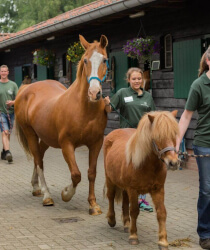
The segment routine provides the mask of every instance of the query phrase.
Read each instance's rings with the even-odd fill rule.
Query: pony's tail
[[[124,191],[116,186],[115,187],[115,201],[118,203],[122,201],[122,193]],[[103,190],[103,198],[107,198],[107,186],[105,182]]]
[[[32,157],[32,156],[31,152],[29,148],[27,139],[23,131],[23,130],[17,121],[16,119],[15,122],[15,129],[18,140],[20,144],[23,148],[25,152],[28,159],[31,159]]]

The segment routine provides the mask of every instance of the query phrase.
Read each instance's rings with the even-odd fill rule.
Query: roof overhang
[[[97,7],[90,10],[85,11],[74,16],[69,15],[69,18],[62,18],[63,14],[59,15],[60,18],[53,18],[47,21],[51,22],[47,22],[44,26],[45,22],[38,24],[26,29],[16,33],[12,34],[11,37],[4,39],[0,42],[0,50],[6,49],[18,44],[28,41],[28,40],[37,39],[37,37],[49,36],[54,33],[59,31],[86,23],[94,20],[99,19],[121,12],[140,6],[143,6],[152,2],[154,2],[158,0],[114,0],[111,4],[109,0],[106,5],[100,5],[99,3]],[[71,14],[71,11],[66,13]],[[95,2],[96,5],[99,1]],[[101,2],[106,2],[105,0]]]

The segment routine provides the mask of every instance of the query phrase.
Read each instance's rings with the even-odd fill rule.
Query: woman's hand
[[[110,100],[109,96],[107,96],[104,98],[105,108],[106,112],[108,112],[108,113],[112,111],[110,104]]]
[[[6,104],[8,107],[9,109],[13,104],[14,106],[15,101],[8,100],[7,102],[6,100]]]
[[[109,96],[107,96],[104,98],[105,106],[109,106],[110,104],[110,100]]]

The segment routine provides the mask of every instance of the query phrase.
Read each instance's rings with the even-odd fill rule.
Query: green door
[[[198,76],[198,70],[201,57],[202,53],[202,40],[200,39],[196,39],[192,40],[188,40],[184,41],[174,42],[173,47],[173,54],[174,76],[174,97],[177,98],[187,98],[190,87],[192,83]]]
[[[37,80],[39,81],[49,79],[54,79],[54,67],[52,67],[48,68],[47,66],[37,65]]]
[[[124,88],[128,86],[128,84],[126,80],[126,73],[128,69],[129,65],[128,62],[128,58],[123,51],[118,51],[114,52],[111,52],[109,55],[109,65],[111,65],[112,56],[113,58],[114,56],[115,65],[114,67],[115,87],[114,91],[111,93],[113,94],[117,91],[122,88]]]
[[[18,67],[14,67],[15,81],[18,86],[18,88],[21,84],[23,80],[23,77],[22,66],[16,66]]]

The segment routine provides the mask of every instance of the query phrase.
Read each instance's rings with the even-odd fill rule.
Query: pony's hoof
[[[93,216],[98,215],[102,214],[102,212],[100,208],[100,206],[96,205],[95,207],[91,207],[89,210],[89,214],[91,215],[95,215]]]
[[[38,197],[43,196],[43,192],[42,194],[41,190],[35,190],[37,191],[33,191],[32,194],[34,196]]]
[[[129,244],[132,245],[138,245],[139,244],[139,240],[137,239],[129,239]]]
[[[124,227],[124,231],[125,233],[129,233],[129,227]]]
[[[48,198],[43,201],[43,206],[53,206],[54,205],[54,201],[50,198]]]
[[[168,247],[164,246],[158,245],[159,246],[159,250],[168,250]]]

